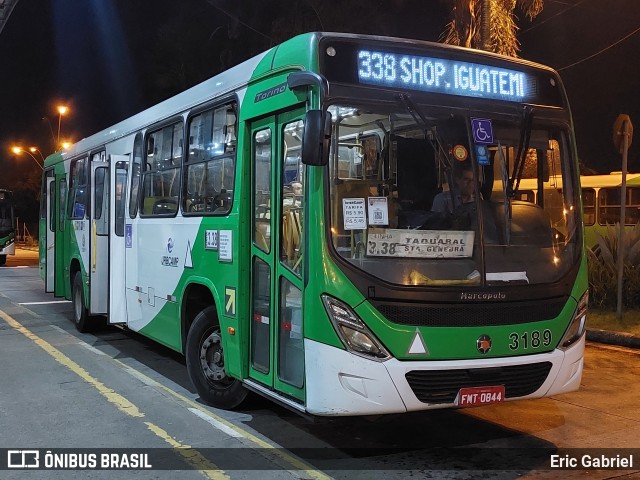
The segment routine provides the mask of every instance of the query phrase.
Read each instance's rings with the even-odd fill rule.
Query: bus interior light
[[[584,334],[588,308],[588,290],[582,297],[578,303],[574,316],[561,340],[559,348],[563,350],[567,349],[577,342],[582,336]]]
[[[391,356],[387,350],[383,347],[373,334],[353,311],[350,307],[338,300],[327,295],[322,295],[322,301],[336,331],[347,349],[353,353],[373,360],[382,361],[389,359]]]

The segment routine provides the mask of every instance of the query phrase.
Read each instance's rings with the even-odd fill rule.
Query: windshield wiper
[[[510,182],[508,168],[501,144],[498,141],[498,148],[497,150],[499,157],[502,180],[504,200],[503,206],[504,212],[503,210],[504,236],[506,246],[510,245],[511,220],[512,216]]]
[[[527,154],[530,142],[533,116],[533,108],[529,106],[525,106],[523,112],[518,150],[514,162],[512,177],[510,178],[507,192],[510,198],[514,198],[519,189],[519,185],[523,172]]]

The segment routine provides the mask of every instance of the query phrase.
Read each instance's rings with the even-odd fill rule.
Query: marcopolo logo
[[[460,300],[479,301],[504,300],[507,298],[506,294],[502,292],[461,292],[460,295]]]

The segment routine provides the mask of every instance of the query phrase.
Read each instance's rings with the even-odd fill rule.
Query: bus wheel
[[[207,403],[218,408],[231,409],[237,407],[246,399],[248,392],[239,380],[227,376],[224,366],[224,356],[221,333],[217,319],[215,307],[211,306],[201,311],[195,318],[188,333],[186,345],[186,363],[189,376],[199,395]]]
[[[6,255],[0,255],[0,266],[5,264],[6,262]]]
[[[72,287],[72,301],[73,319],[77,330],[83,333],[91,331],[91,320],[86,307],[84,297],[82,281],[82,276],[80,272],[77,272],[74,277]]]

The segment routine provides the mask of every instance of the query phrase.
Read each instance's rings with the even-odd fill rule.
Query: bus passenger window
[[[179,122],[165,127],[150,134],[147,139],[147,156],[146,165],[142,177],[142,206],[141,214],[145,216],[152,215],[173,215],[177,213],[178,206],[180,175],[180,168],[182,153],[183,124]]]
[[[234,105],[226,105],[214,109],[208,110],[192,117],[189,121],[188,148],[188,154],[185,163],[185,174],[183,180],[183,192],[182,209],[185,214],[200,215],[211,213],[218,214],[227,214],[231,211],[235,178],[236,128],[236,117]]]
[[[602,225],[611,225],[620,221],[621,191],[621,187],[608,187],[599,189],[598,196],[598,223]],[[634,225],[639,221],[640,197],[640,189],[636,187],[626,187],[626,196],[625,225]]]
[[[138,207],[138,197],[142,164],[143,149],[142,140],[142,134],[138,133],[135,138],[133,152],[132,177],[129,201],[129,218],[136,218]]]
[[[68,212],[69,219],[83,219],[87,213],[86,208],[87,174],[86,164],[88,159],[86,157],[81,159],[73,161],[71,164],[69,193]]]
[[[64,218],[66,206],[67,188],[67,183],[66,178],[61,178],[59,186],[59,230],[62,231],[64,230]]]
[[[304,127],[303,121],[299,120],[283,126],[283,154],[281,178],[282,182],[281,191],[281,234],[280,257],[282,263],[292,269],[295,273],[300,274],[302,257],[303,233],[304,170],[301,160],[301,140]]]
[[[590,226],[595,224],[596,211],[596,207],[595,200],[596,199],[595,190],[591,188],[582,188],[583,212],[583,217],[584,225]]]
[[[271,141],[272,137],[270,129],[265,129],[255,133],[254,137],[253,168],[254,186],[254,216],[253,239],[254,244],[259,248],[268,253],[270,252],[271,226],[271,149],[272,145]]]

